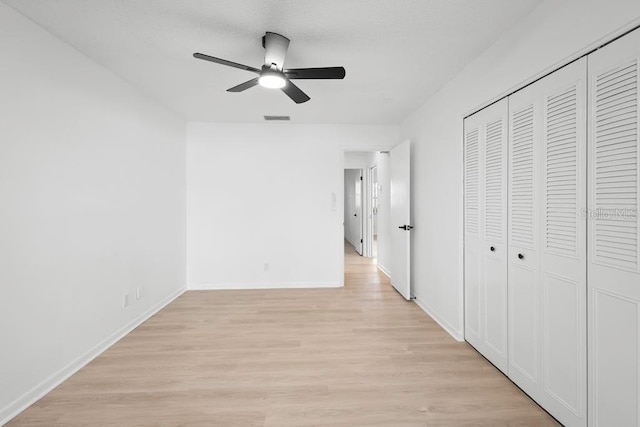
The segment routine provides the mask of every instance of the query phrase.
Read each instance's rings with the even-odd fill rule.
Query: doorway
[[[414,228],[410,220],[410,141],[404,141],[388,151],[345,151],[343,168],[344,198],[344,209],[343,224],[345,245],[352,247],[357,256],[367,259],[383,273],[389,277],[394,288],[407,300],[411,298],[410,281],[410,231]]]
[[[389,153],[385,151],[345,151],[344,156],[344,230],[345,250],[355,251],[358,256],[365,258],[384,273],[389,276],[390,254],[390,193],[389,170],[390,160]]]
[[[355,250],[360,256],[364,255],[364,228],[363,205],[365,204],[363,188],[363,169],[345,169],[344,172],[344,236],[346,241],[353,246]]]

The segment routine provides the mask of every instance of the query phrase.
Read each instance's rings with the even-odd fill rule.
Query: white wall
[[[262,124],[231,124],[189,123],[187,134],[187,194],[188,230],[187,259],[188,287],[193,288],[235,288],[270,287],[336,286],[343,284],[343,205],[344,149],[374,150],[387,149],[398,141],[398,126],[316,125],[268,123]],[[334,195],[336,204],[334,210],[332,203]],[[264,264],[270,264],[266,272]]]
[[[453,335],[460,339],[463,335],[463,268],[462,200],[463,192],[462,149],[463,117],[473,109],[597,41],[640,16],[640,2],[636,0],[613,0],[609,1],[583,0],[549,0],[540,6],[455,77],[401,124],[401,137],[411,139],[413,143],[412,160],[412,215],[415,226],[412,249],[412,284],[418,302]]]
[[[130,86],[0,2],[0,195],[0,425],[75,370],[148,313],[181,291],[185,283],[185,122],[137,94]],[[132,293],[131,306],[122,309],[123,293]],[[136,302],[132,292],[142,286],[143,298]]]
[[[372,166],[374,164],[375,158],[376,153],[372,151],[348,151],[344,153],[344,169],[365,169]]]

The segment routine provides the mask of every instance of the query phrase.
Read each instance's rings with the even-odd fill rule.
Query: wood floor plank
[[[370,259],[358,256],[350,245],[345,245],[345,288],[333,289],[308,289],[188,291],[10,422],[9,426],[164,425],[243,426],[548,426],[558,424],[466,343],[456,342],[416,305],[403,299]]]

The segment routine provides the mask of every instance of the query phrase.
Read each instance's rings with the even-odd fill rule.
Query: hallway
[[[416,305],[401,298],[371,260],[358,256],[349,244],[345,245],[345,288],[332,289],[295,289],[223,291],[188,291],[15,419],[9,425],[85,425],[89,424],[156,425],[190,424],[224,426],[368,426],[555,425],[554,421],[509,381],[465,343],[457,343]]]

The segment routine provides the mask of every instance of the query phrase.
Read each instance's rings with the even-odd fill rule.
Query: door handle
[[[520,254],[519,252],[518,257],[520,260],[524,259],[524,256],[521,252]]]
[[[495,248],[496,247],[492,246],[490,247],[490,251],[495,252]]]
[[[354,214],[354,217],[357,217],[357,214]]]
[[[404,226],[399,226],[398,228],[408,231],[414,228],[413,226],[409,225],[402,225]]]

